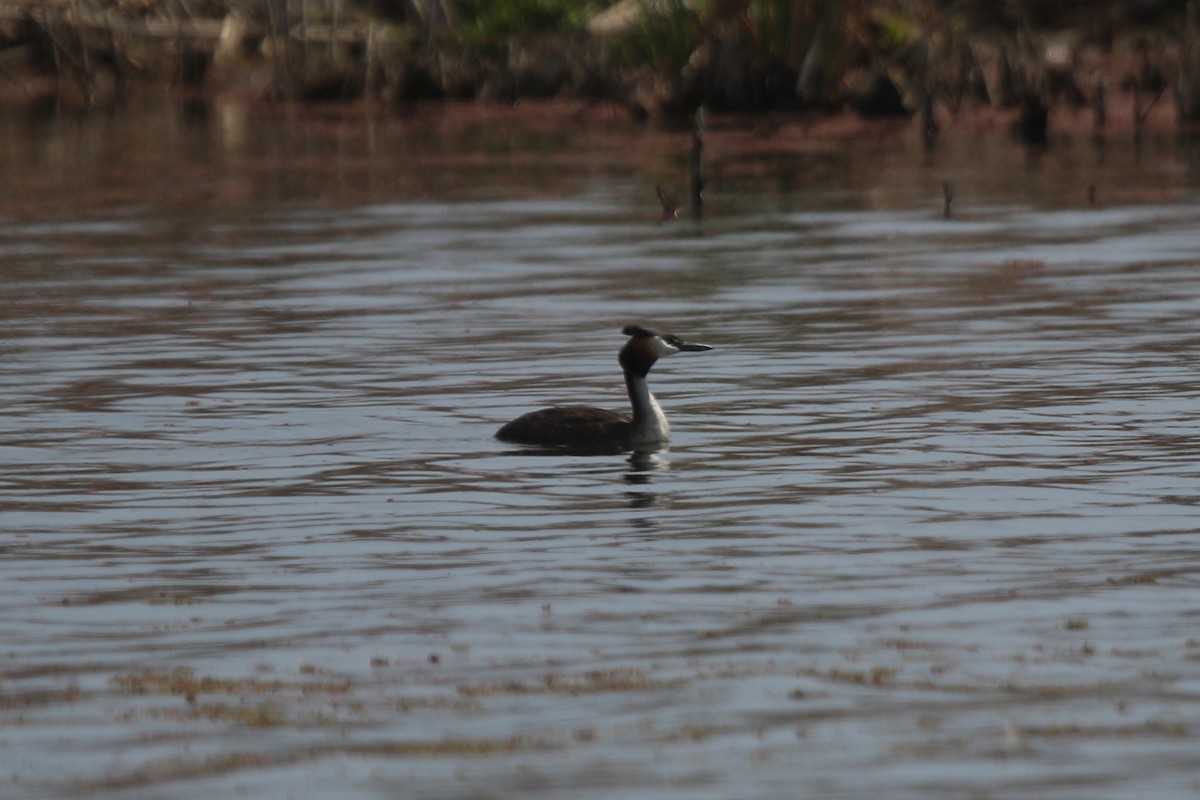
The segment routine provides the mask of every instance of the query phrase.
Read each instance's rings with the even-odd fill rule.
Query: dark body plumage
[[[524,414],[501,427],[495,436],[500,440],[548,447],[563,446],[568,444],[583,447],[600,447],[624,450],[633,448],[633,424],[630,416],[616,412],[580,405],[551,407]]]
[[[501,427],[495,435],[499,440],[545,448],[568,448],[593,451],[621,452],[666,441],[669,433],[667,420],[647,387],[646,376],[658,358],[678,352],[710,350],[710,346],[688,343],[672,335],[662,334],[636,326],[628,326],[623,329],[624,334],[631,337],[619,354],[633,411],[631,415],[580,405],[550,407],[525,414]]]

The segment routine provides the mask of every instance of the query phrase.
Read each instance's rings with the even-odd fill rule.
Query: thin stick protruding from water
[[[703,108],[698,108],[694,117],[692,135],[692,145],[690,167],[690,194],[692,218],[698,221],[703,218],[703,193],[705,185],[704,162],[704,113]]]

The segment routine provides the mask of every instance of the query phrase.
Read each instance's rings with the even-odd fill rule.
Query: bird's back
[[[548,447],[601,447],[628,448],[632,435],[632,423],[629,417],[619,413],[586,406],[557,406],[527,413],[502,426],[496,434],[496,438],[509,442]]]

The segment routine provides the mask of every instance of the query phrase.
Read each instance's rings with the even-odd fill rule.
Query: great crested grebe
[[[546,447],[568,447],[624,451],[663,442],[669,437],[669,427],[666,417],[648,388],[647,374],[658,358],[681,352],[711,351],[711,346],[689,343],[671,334],[662,334],[637,326],[630,325],[623,328],[622,333],[631,337],[620,351],[618,360],[622,367],[633,412],[632,416],[585,406],[558,406],[527,413],[501,427],[495,436],[502,441]]]

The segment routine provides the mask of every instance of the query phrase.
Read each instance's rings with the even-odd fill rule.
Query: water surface
[[[876,140],[813,143],[713,135],[707,219],[660,224],[655,183],[683,194],[687,135],[602,121],[421,114],[380,119],[229,110],[0,120],[9,194],[0,210],[0,587],[0,753],[20,797],[893,797],[1185,798],[1200,792],[1200,549],[1197,544],[1200,305],[1196,169],[1188,146],[1166,138],[1096,147],[1065,140],[1032,157],[998,134],[959,136],[928,157],[905,129]],[[717,349],[662,361],[650,378],[675,430],[668,451],[615,456],[528,453],[490,438],[502,421],[554,401],[623,405],[615,356],[628,322],[660,326]],[[941,217],[942,181],[957,195],[951,219]]]

